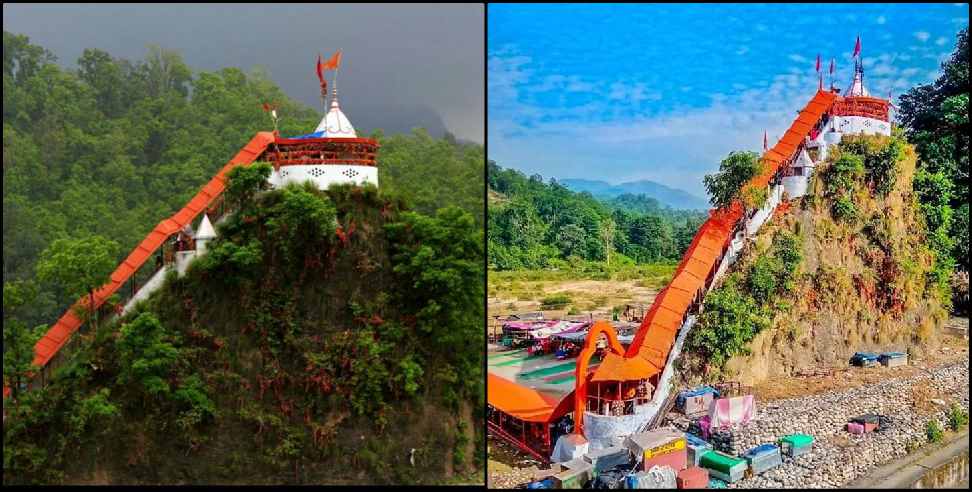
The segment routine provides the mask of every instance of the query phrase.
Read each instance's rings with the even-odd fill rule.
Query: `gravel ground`
[[[916,447],[927,442],[924,429],[929,420],[937,418],[943,429],[947,427],[947,409],[953,401],[969,411],[969,359],[967,355],[961,361],[936,368],[908,378],[887,380],[873,385],[806,397],[773,401],[764,405],[757,404],[756,418],[748,424],[733,427],[736,455],[762,443],[773,442],[786,434],[801,433],[814,435],[813,453],[795,459],[784,458],[784,464],[761,475],[735,482],[730,488],[810,487],[839,487],[866,474],[877,466],[907,453],[909,443]],[[857,436],[846,432],[844,425],[850,418],[867,413],[883,414],[893,419],[891,425],[880,431]],[[680,427],[685,423],[677,418],[672,422]]]
[[[909,445],[916,447],[926,442],[925,427],[929,420],[937,418],[943,429],[947,427],[947,409],[954,402],[969,411],[969,358],[967,353],[962,359],[906,378],[894,378],[870,385],[804,397],[778,400],[763,404],[757,400],[755,420],[746,425],[733,427],[737,454],[763,443],[772,442],[787,434],[802,433],[813,435],[815,439],[812,453],[795,459],[785,457],[782,465],[759,476],[744,479],[728,486],[732,488],[758,488],[801,487],[810,488],[839,487],[865,475],[879,465],[906,454]],[[532,480],[535,466],[521,457],[517,460],[502,459],[508,465],[490,466],[489,487],[509,488]],[[844,426],[850,418],[867,413],[886,415],[892,419],[891,425],[881,431],[858,436],[847,433]],[[673,417],[670,422],[683,429],[687,423],[683,417]],[[492,439],[490,447],[507,447]]]

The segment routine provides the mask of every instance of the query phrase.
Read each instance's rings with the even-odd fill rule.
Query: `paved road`
[[[879,468],[869,474],[865,477],[847,485],[848,488],[883,488],[888,489],[909,488],[926,472],[948,461],[958,455],[969,450],[969,431],[967,427],[963,432],[955,436],[947,442],[927,448],[903,457]],[[967,479],[962,485],[956,484],[954,487],[967,488],[969,483]]]

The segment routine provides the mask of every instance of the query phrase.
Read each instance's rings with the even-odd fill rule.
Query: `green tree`
[[[41,253],[37,266],[37,276],[43,281],[56,283],[64,287],[72,297],[88,296],[87,314],[95,324],[96,330],[98,321],[95,306],[94,292],[109,280],[109,276],[115,267],[119,247],[117,243],[100,236],[89,236],[78,239],[58,239]]]
[[[236,166],[227,175],[228,181],[225,192],[227,201],[233,206],[245,211],[253,206],[255,194],[269,188],[268,180],[273,168],[267,163],[255,163],[248,166]]]
[[[722,286],[709,292],[705,297],[704,308],[698,322],[698,326],[689,334],[689,347],[707,362],[707,366],[722,367],[732,355],[748,353],[748,344],[756,334],[769,326],[770,322],[755,299],[740,289],[735,276],[729,276]]]
[[[732,151],[720,164],[720,170],[716,173],[704,175],[703,182],[710,196],[710,202],[717,208],[728,208],[734,200],[741,199],[743,186],[762,171],[763,165],[758,153],[747,151]]]
[[[953,263],[959,268],[967,272],[969,268],[968,241],[959,239],[967,236],[969,192],[969,62],[968,29],[964,28],[957,35],[956,49],[948,60],[942,64],[941,74],[933,83],[917,86],[901,96],[897,116],[905,128],[910,142],[915,144],[919,157],[919,172],[915,174],[915,189],[922,197],[922,204],[929,204],[932,208],[923,207],[923,211],[942,217],[944,211],[933,189],[924,189],[924,185],[941,186],[940,177],[929,181],[928,176],[943,176],[952,182],[953,193],[948,205],[956,213],[949,227],[941,232],[957,239],[951,242],[953,249],[936,251],[937,261],[944,265]],[[954,259],[945,258],[946,254]]]
[[[170,391],[169,377],[180,354],[178,349],[172,344],[168,332],[154,315],[146,312],[141,314],[132,321],[122,326],[116,344],[122,369],[119,375],[119,382],[123,384],[134,383],[138,384],[143,392],[154,397],[169,395]]]
[[[46,325],[41,325],[29,330],[22,321],[14,317],[14,314],[25,307],[31,306],[37,296],[37,288],[30,282],[22,281],[4,282],[3,293],[3,363],[4,385],[10,387],[13,400],[19,404],[19,397],[21,386],[27,383],[29,376],[37,369],[33,366],[34,346],[46,331]]]
[[[125,85],[123,70],[108,53],[97,49],[85,49],[78,60],[79,74],[81,79],[94,89],[98,107],[106,117],[116,117],[123,113],[125,109],[124,89]]]
[[[428,217],[412,212],[403,213],[401,221],[385,225],[393,243],[393,271],[399,278],[408,279],[409,288],[399,293],[401,304],[417,314],[418,325],[422,338],[428,341],[428,350],[438,355],[429,361],[425,372],[438,377],[443,384],[452,378],[451,372],[440,372],[444,364],[453,367],[461,374],[467,374],[459,384],[470,395],[477,394],[482,387],[482,343],[484,336],[481,323],[485,314],[482,301],[485,296],[483,277],[483,235],[471,215],[456,207],[449,207],[438,211],[435,217]]]

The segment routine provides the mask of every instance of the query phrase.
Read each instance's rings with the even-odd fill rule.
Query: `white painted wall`
[[[766,201],[763,206],[755,213],[753,217],[746,222],[745,228],[747,236],[751,236],[755,234],[762,225],[772,214],[782,198],[783,186],[778,185],[771,187]]]
[[[787,176],[782,179],[782,185],[790,200],[804,196],[806,194],[809,180],[809,176]]]
[[[172,269],[172,265],[167,265],[156,272],[135,294],[125,305],[123,308],[122,315],[126,314],[139,302],[147,298],[156,290],[161,287],[164,282],[166,274]]]
[[[342,165],[333,165],[323,164],[321,165],[298,165],[282,166],[277,170],[273,170],[268,180],[273,187],[278,188],[290,183],[300,183],[311,180],[320,190],[325,190],[334,184],[352,184],[360,186],[367,182],[378,186],[378,169],[374,166]]]
[[[890,136],[891,128],[889,123],[876,119],[858,116],[835,116],[832,123],[837,131],[846,134],[858,134],[862,133],[867,135],[882,134],[880,135]]]

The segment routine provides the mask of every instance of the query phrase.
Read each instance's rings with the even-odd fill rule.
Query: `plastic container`
[[[704,468],[693,466],[679,472],[676,479],[678,488],[681,489],[690,489],[707,488],[709,481],[709,472]]]
[[[687,461],[687,447],[684,433],[671,427],[667,427],[643,433],[632,434],[625,439],[625,446],[636,459],[640,456],[642,460],[642,470],[648,471],[653,466],[667,466],[673,468],[676,472],[685,468]]]
[[[631,463],[631,455],[627,449],[619,446],[613,446],[606,448],[588,452],[583,456],[584,460],[592,465],[593,471],[595,478],[601,471],[609,470],[622,465],[627,465]]]
[[[790,434],[780,439],[780,444],[781,452],[791,457],[797,457],[809,453],[812,449],[813,437],[805,434]]]
[[[713,446],[707,442],[691,434],[686,434],[687,450],[687,466],[698,466],[702,454],[709,451],[713,450]]]
[[[748,468],[748,464],[746,460],[733,457],[718,451],[710,451],[702,455],[700,462],[700,466],[709,470],[709,475],[729,483],[732,483],[744,477],[745,473]]]
[[[760,474],[782,464],[782,459],[779,448],[774,444],[764,444],[754,448],[747,452],[744,456],[754,474]]]
[[[551,477],[554,484],[554,488],[565,489],[579,489],[584,487],[592,478],[593,467],[583,459],[575,459],[563,464],[565,469]]]

